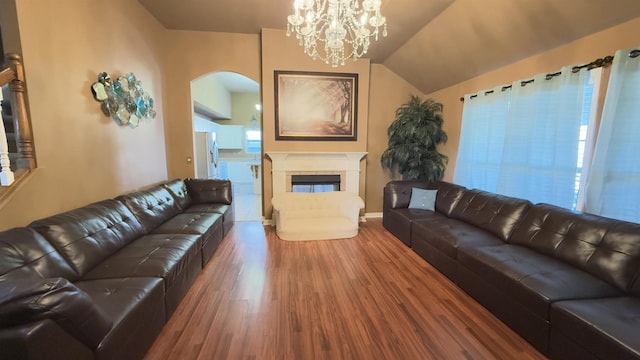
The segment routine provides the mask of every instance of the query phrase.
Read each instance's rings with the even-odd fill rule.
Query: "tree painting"
[[[357,74],[323,73],[293,72],[275,71],[276,124],[276,140],[356,140],[357,120],[356,114],[357,104]]]

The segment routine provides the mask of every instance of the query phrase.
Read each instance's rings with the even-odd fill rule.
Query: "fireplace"
[[[291,192],[317,192],[340,191],[341,176],[338,174],[320,175],[315,174],[311,175],[291,175]]]
[[[272,160],[272,179],[273,195],[285,192],[292,192],[292,177],[301,175],[310,176],[339,176],[340,180],[338,190],[359,194],[360,176],[360,161],[367,154],[364,152],[267,152],[266,155]]]

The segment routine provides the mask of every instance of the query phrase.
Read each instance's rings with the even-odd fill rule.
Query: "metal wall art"
[[[91,89],[95,100],[101,102],[101,110],[107,116],[112,118],[115,122],[121,126],[129,126],[133,128],[137,127],[142,118],[154,119],[156,115],[154,108],[154,102],[150,95],[143,90],[141,82],[131,73],[119,77],[114,82],[106,72],[103,72],[98,75],[98,81],[92,84]]]

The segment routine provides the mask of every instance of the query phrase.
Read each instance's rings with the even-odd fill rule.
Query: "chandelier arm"
[[[386,37],[387,33],[386,19],[380,12],[381,0],[362,0],[362,5],[360,4],[361,0],[294,0],[295,13],[288,16],[287,37],[296,32],[296,37],[304,48],[304,52],[315,59],[319,58],[334,67],[344,64],[347,59],[351,58],[355,60],[365,55],[371,43],[371,38],[377,41],[382,26],[382,37]],[[318,52],[318,42],[323,45]]]

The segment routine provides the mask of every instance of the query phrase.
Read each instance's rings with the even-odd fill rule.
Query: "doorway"
[[[228,179],[232,181],[235,221],[262,221],[262,142],[260,88],[257,82],[241,74],[230,72],[215,72],[200,77],[191,81],[191,94],[193,106],[194,152],[194,168],[197,178],[213,178]],[[202,145],[201,138],[213,139],[206,145]]]

